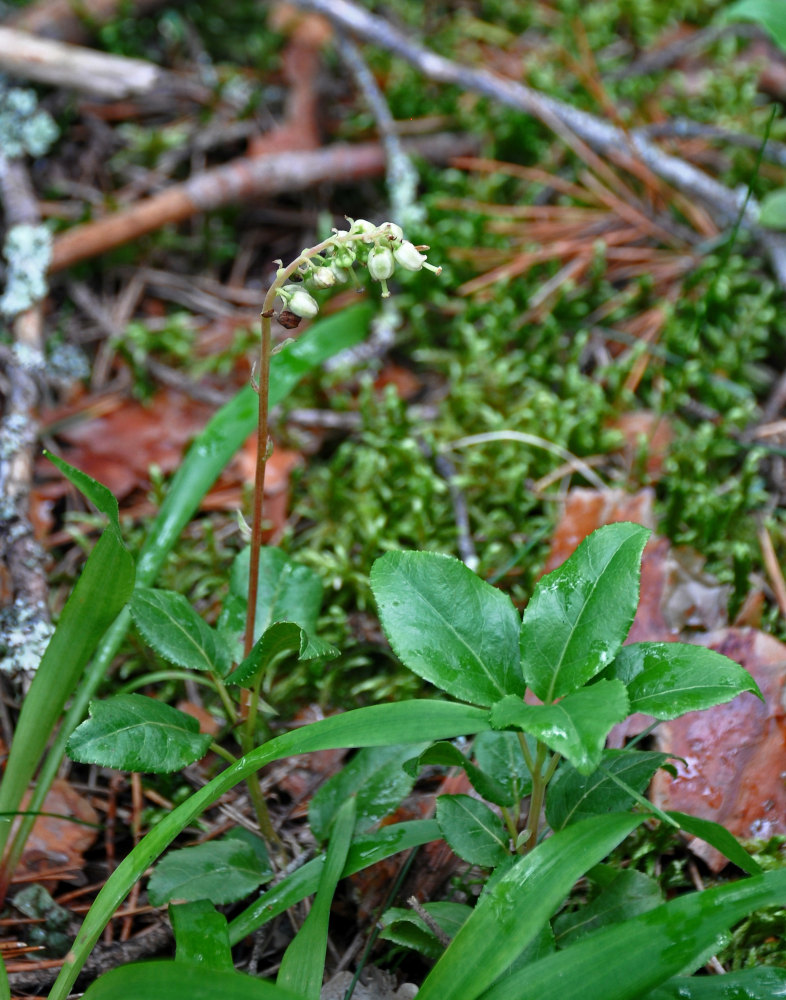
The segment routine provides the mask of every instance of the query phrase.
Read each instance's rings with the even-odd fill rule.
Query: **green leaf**
[[[757,684],[747,670],[725,656],[704,647],[681,643],[646,642],[623,647],[607,675],[616,677],[626,684],[630,699],[630,711],[649,714],[660,720],[673,719],[687,712],[700,710],[729,701],[742,692],[749,691],[761,697]]]
[[[786,997],[786,968],[764,966],[757,968],[750,968],[717,976],[689,977],[675,977],[647,995],[645,1000],[779,1000]]]
[[[500,805],[511,805],[530,794],[532,783],[531,777],[523,756],[518,734],[512,732],[488,731],[478,735],[473,746],[473,753],[481,769],[490,779],[504,787],[507,793],[505,801],[499,801],[487,795],[483,797]],[[473,786],[483,795],[483,791],[473,782]]]
[[[704,841],[722,853],[728,860],[747,873],[753,875],[762,873],[763,869],[755,859],[748,853],[731,833],[723,826],[713,821],[670,810],[667,814],[678,822],[682,830]]]
[[[206,968],[202,963],[190,963],[174,961],[150,961],[130,964],[113,969],[98,978],[83,995],[85,1000],[195,1000],[303,1000],[303,997],[263,980],[243,974]]]
[[[117,503],[105,487],[51,455],[55,463],[108,517],[109,523],[94,547],[65,606],[23,702],[0,788],[0,813],[11,813],[17,811],[68,701],[78,691],[87,664],[106,630],[128,601],[134,584],[134,562],[122,539],[119,528]],[[23,817],[15,837],[10,868],[21,853],[25,839],[33,825],[35,816]],[[39,775],[39,786],[34,793],[32,810],[39,809],[49,783]],[[0,855],[5,847],[11,827],[10,821],[0,822]]]
[[[760,202],[759,211],[759,223],[765,227],[780,230],[786,230],[786,188],[780,188],[764,196]]]
[[[209,899],[218,904],[234,902],[247,896],[273,875],[271,868],[261,860],[250,844],[232,837],[169,852],[156,866],[148,884],[148,893],[153,906],[161,906],[175,899],[193,901],[201,899]]]
[[[647,751],[627,750],[605,750],[601,758],[602,769],[587,775],[582,774],[567,762],[563,764],[548,786],[546,796],[546,817],[550,827],[556,831],[587,817],[610,812],[624,812],[636,800],[607,775],[613,774],[641,794],[646,788],[655,772],[668,758],[667,754]]]
[[[349,796],[356,796],[356,832],[363,832],[394,810],[412,789],[415,780],[403,767],[404,762],[410,759],[413,753],[423,746],[402,745],[373,747],[359,751],[340,771],[325,782],[313,797],[309,806],[309,821],[312,832],[318,841],[324,840],[341,806]]]
[[[276,983],[295,992],[310,1000],[319,1000],[323,978],[328,938],[328,923],[334,894],[345,865],[355,826],[355,799],[351,796],[341,805],[334,822],[316,897],[305,921],[283,956]]]
[[[493,706],[490,715],[492,725],[498,728],[515,726],[536,737],[554,751],[565,757],[581,774],[588,775],[597,769],[601,759],[606,738],[612,727],[628,715],[628,699],[624,684],[618,680],[601,680],[590,686],[567,696],[553,705],[529,705],[510,695]]]
[[[315,633],[323,596],[323,586],[319,575],[312,569],[295,561],[280,549],[273,547],[263,547],[260,551],[259,585],[255,626],[255,643],[273,623],[286,621],[296,624],[309,635]],[[234,651],[236,660],[242,659],[242,645],[246,619],[250,551],[247,547],[236,558],[231,568],[229,593],[219,620],[219,630]]]
[[[324,865],[324,855],[320,855],[283,878],[277,885],[263,894],[242,913],[233,919],[230,925],[230,940],[233,945],[275,917],[317,890],[320,874]],[[343,874],[345,877],[371,866],[399,852],[411,849],[441,838],[439,827],[435,820],[423,820],[390,825],[372,833],[356,837],[350,848]]]
[[[755,909],[770,905],[783,906],[786,901],[786,870],[780,870],[677,898],[645,913],[587,936],[574,945],[536,962],[492,987],[483,995],[483,1000],[638,1000],[686,967],[705,949],[713,945],[718,935]]]
[[[596,897],[575,911],[558,916],[553,923],[553,927],[557,945],[561,948],[568,947],[587,934],[611,924],[621,922],[654,908],[663,902],[662,892],[657,882],[641,872],[633,869],[618,872],[608,886]]]
[[[154,773],[166,773],[178,770],[203,757],[211,743],[211,736],[199,732],[199,723],[191,716],[146,696],[128,694],[90,703],[91,717],[75,730],[68,742],[68,754],[76,761],[124,770]]]
[[[493,868],[510,858],[509,836],[501,819],[485,804],[467,795],[438,795],[436,802],[436,816],[443,836],[453,851],[466,862],[483,867]]]
[[[291,621],[279,621],[270,625],[258,639],[248,656],[225,679],[226,683],[249,687],[255,683],[257,677],[265,673],[278,658],[288,653],[296,652],[299,659],[310,659],[319,657],[332,658],[338,655],[338,650],[322,640],[309,637],[302,627]]]
[[[509,597],[480,579],[462,563],[451,557],[429,552],[388,552],[374,563],[371,574],[371,583],[383,628],[396,654],[409,669],[458,699],[488,707],[506,694],[524,695],[524,685],[519,667],[516,643],[518,616]]]
[[[214,671],[222,676],[229,667],[231,660],[230,652],[221,638],[196,612],[182,594],[166,590],[138,587],[132,597],[130,608],[133,619],[142,636],[159,655],[169,662],[187,669],[202,671]]]
[[[595,817],[572,826],[555,834],[509,868],[481,897],[471,916],[463,926],[424,982],[418,995],[418,1000],[474,1000],[488,988],[539,933],[580,876],[604,857],[638,825],[644,817],[618,814]]]
[[[739,0],[721,11],[721,17],[724,22],[733,21],[752,21],[767,31],[778,46],[786,52],[786,9],[780,0]]]
[[[431,928],[412,910],[394,907],[384,912],[380,920],[380,925],[383,929],[378,937],[405,947],[413,949],[429,958],[438,959],[446,948]],[[472,908],[465,904],[449,902],[424,903],[424,910],[448,938],[452,939],[459,929],[472,913]]]
[[[195,901],[169,906],[169,914],[175,936],[176,948],[176,961],[187,963],[202,963],[206,968],[235,972],[229,942],[226,917],[217,911],[212,903],[207,899],[200,899]]]
[[[637,524],[617,523],[600,528],[587,537],[565,563],[539,581],[523,615],[520,636],[521,665],[526,682],[542,702],[551,703],[554,699],[578,690],[612,661],[619,651],[628,633],[637,609],[641,555],[650,532]]]
[[[463,768],[472,785],[481,797],[498,805],[512,805],[514,801],[511,794],[503,785],[480,770],[470,761],[451,743],[443,741],[429,746],[417,757],[407,761],[403,765],[408,774],[414,778],[418,776],[422,767],[426,765],[437,765]],[[515,740],[515,734],[503,734],[512,735]]]

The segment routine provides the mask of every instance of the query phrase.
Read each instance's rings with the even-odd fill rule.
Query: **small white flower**
[[[404,240],[393,252],[396,262],[405,269],[411,271],[416,271],[421,270],[427,260],[426,255],[420,253],[411,242]]]
[[[379,227],[380,234],[396,245],[404,239],[403,231],[400,226],[391,222],[386,222]]]
[[[368,268],[372,278],[378,281],[385,281],[391,277],[395,268],[395,263],[392,251],[386,247],[375,247],[369,252],[368,263]]]
[[[301,285],[289,284],[283,287],[278,293],[285,303],[289,311],[303,318],[314,318],[318,313],[318,303]]]
[[[331,287],[336,284],[337,276],[334,270],[327,266],[315,267],[310,274],[310,279],[315,287],[321,289],[325,289]]]

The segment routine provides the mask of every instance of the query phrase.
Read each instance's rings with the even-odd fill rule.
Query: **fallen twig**
[[[242,157],[207,171],[103,219],[72,228],[55,240],[50,272],[54,273],[138,238],[167,224],[180,222],[198,213],[213,210],[235,202],[298,190],[339,177],[345,182],[379,174],[385,167],[385,150],[378,144],[336,144],[318,150],[278,153],[260,157]],[[470,152],[476,145],[472,137],[447,134],[442,134],[406,142],[407,150],[430,160],[440,162]]]

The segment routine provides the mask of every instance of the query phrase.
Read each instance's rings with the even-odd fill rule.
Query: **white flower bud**
[[[331,268],[326,266],[315,267],[310,274],[310,279],[315,287],[321,289],[325,289],[331,287],[336,284],[337,276]]]
[[[391,222],[386,222],[379,227],[379,231],[381,235],[396,244],[402,241],[404,237],[403,231],[400,226]]]
[[[404,240],[393,252],[396,262],[405,269],[411,271],[416,271],[421,270],[427,259],[425,255],[420,253],[412,243]]]
[[[386,247],[375,247],[369,252],[368,263],[368,268],[372,278],[378,281],[384,281],[391,277],[395,268],[395,263],[392,251]]]
[[[305,318],[314,318],[318,313],[318,303],[301,285],[289,284],[283,287],[279,293],[290,311],[296,315]]]
[[[376,234],[377,228],[374,224],[365,219],[349,220],[351,224],[349,232],[352,234]]]

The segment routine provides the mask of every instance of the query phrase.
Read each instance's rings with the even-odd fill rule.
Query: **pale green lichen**
[[[17,601],[12,605],[0,610],[0,671],[13,678],[20,677],[28,679],[33,676],[39,665],[54,630],[53,626],[43,616],[40,610],[25,605]]]
[[[0,148],[4,156],[9,159],[27,155],[36,157],[45,154],[58,136],[58,128],[48,112],[37,110],[37,96],[34,90],[14,87],[6,88],[0,82]]]
[[[3,253],[8,263],[6,277],[6,288],[0,300],[0,313],[8,317],[15,316],[29,308],[47,294],[46,274],[51,260],[52,244],[51,232],[44,226],[35,226],[27,224],[19,224],[10,229],[6,238]]]

